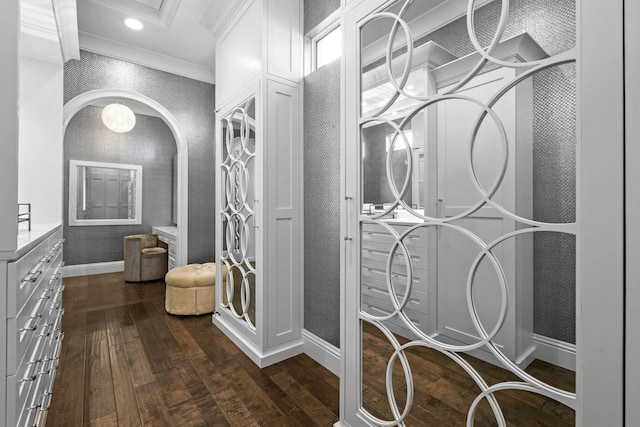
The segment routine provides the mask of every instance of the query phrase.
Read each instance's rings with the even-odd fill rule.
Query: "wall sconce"
[[[114,132],[123,133],[131,131],[136,123],[135,115],[130,108],[122,104],[109,104],[102,110],[102,120],[106,127]]]

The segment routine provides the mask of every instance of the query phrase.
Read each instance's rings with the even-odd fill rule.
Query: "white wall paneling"
[[[300,14],[299,0],[268,0],[266,5],[267,11],[267,50],[266,59],[268,73],[285,78],[295,83],[299,81],[301,76],[302,46],[302,40],[299,36],[302,32]]]
[[[229,17],[227,25],[222,29],[217,41],[216,52],[216,106],[221,106],[225,104],[250,82],[261,74],[263,60],[262,53],[261,14],[262,10],[261,5],[262,0],[244,0],[238,9],[233,10],[236,14]]]
[[[276,261],[267,265],[267,280],[270,284],[270,290],[267,294],[267,306],[269,311],[273,310],[268,328],[268,345],[278,345],[300,337],[301,331],[301,254],[301,186],[302,166],[300,161],[302,146],[301,141],[300,88],[273,81],[267,81],[268,110],[266,124],[269,143],[264,147],[267,151],[265,168],[268,186],[265,190],[267,209],[267,230],[269,254]]]

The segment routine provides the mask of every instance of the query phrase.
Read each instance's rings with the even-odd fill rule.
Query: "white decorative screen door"
[[[222,235],[218,236],[221,250],[218,266],[226,272],[226,279],[218,282],[224,284],[221,290],[222,301],[217,305],[227,318],[240,324],[240,330],[252,337],[256,332],[256,295],[255,291],[256,275],[256,229],[255,225],[256,157],[255,97],[251,97],[234,108],[221,118],[222,160],[220,164],[221,174],[222,201],[220,214]],[[223,272],[218,277],[225,277]]]
[[[574,410],[580,423],[583,396],[574,392],[584,385],[581,323],[582,303],[597,295],[581,283],[583,245],[592,235],[581,228],[580,219],[589,217],[580,201],[581,160],[595,153],[576,145],[576,91],[580,101],[580,83],[576,84],[576,47],[550,52],[536,41],[544,31],[560,22],[535,1],[469,1],[465,11],[460,1],[346,1],[343,23],[345,36],[344,97],[345,101],[344,156],[344,282],[342,422],[352,425],[520,425],[535,421],[553,426],[556,421],[521,409],[511,401],[537,400],[571,414],[562,422],[573,422]],[[577,382],[565,387],[527,367],[538,355],[539,340],[533,318],[544,325],[544,310],[534,313],[534,300],[566,307],[575,321],[559,341],[577,341]],[[540,296],[548,268],[555,269],[569,295]],[[554,120],[562,122],[551,128],[569,139],[550,160],[544,134]],[[568,88],[564,96],[548,96],[540,87],[554,73],[561,75]],[[559,174],[550,178],[566,185],[554,194],[544,193],[549,170]],[[614,374],[610,383],[616,390],[622,379]],[[575,15],[568,31],[576,41]],[[559,2],[580,10],[580,3]],[[445,418],[451,413],[463,414],[464,418]]]

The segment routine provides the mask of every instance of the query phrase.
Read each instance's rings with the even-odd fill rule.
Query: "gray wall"
[[[153,225],[167,225],[171,223],[172,203],[172,156],[176,153],[177,149],[173,135],[167,125],[159,118],[142,115],[136,115],[136,125],[132,131],[122,134],[109,131],[101,121],[102,108],[88,106],[78,112],[70,122],[65,134],[64,143],[64,235],[66,239],[64,256],[66,264],[73,265],[123,260],[123,237],[130,234],[149,233]],[[134,164],[143,166],[142,199],[142,225],[102,226],[68,226],[69,170],[70,159],[125,164]]]
[[[340,189],[340,61],[335,61],[306,76],[304,82],[304,267],[305,284],[304,289],[304,325],[307,330],[335,346],[339,346],[340,330],[340,203],[339,199]]]
[[[339,208],[337,175],[339,170],[339,133],[332,128],[339,126],[339,67],[331,64],[305,77],[305,328],[335,345],[339,335],[339,260],[337,255],[331,256],[326,252],[339,249],[339,226],[336,218]],[[538,74],[534,77],[534,219],[555,222],[570,222],[575,220],[575,69],[573,65],[563,65]],[[575,238],[547,233],[534,236],[534,331],[538,334],[575,343]],[[511,0],[510,15],[504,38],[527,31],[550,55],[562,52],[575,45],[575,2],[571,0]],[[433,40],[459,57],[472,51],[464,19],[460,19],[418,40],[417,45]],[[486,45],[492,34],[488,29],[495,29],[501,2],[494,2],[475,12],[480,43]],[[314,0],[305,0],[305,32],[309,32],[334,10],[318,6]],[[324,167],[336,169],[326,169],[323,177],[319,171]],[[323,234],[324,238],[309,240],[314,236]]]
[[[340,0],[324,0],[320,1],[316,0],[304,0],[304,30],[306,34],[313,29],[331,14],[340,7]]]
[[[212,260],[214,256],[214,151],[215,129],[214,106],[215,98],[213,85],[86,51],[81,51],[81,60],[71,61],[65,65],[64,86],[64,101],[66,102],[80,94],[94,89],[113,89],[130,91],[144,95],[158,102],[170,111],[175,117],[185,134],[188,146],[189,172],[188,170],[189,208],[188,222],[189,226],[188,240],[189,262],[203,262]],[[65,253],[76,243],[72,240],[68,239]],[[105,238],[109,237],[108,229],[105,233]]]

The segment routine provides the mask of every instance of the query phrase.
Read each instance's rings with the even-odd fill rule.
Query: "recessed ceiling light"
[[[124,22],[127,27],[134,30],[139,30],[143,29],[143,25],[139,20],[132,18],[126,18]]]

